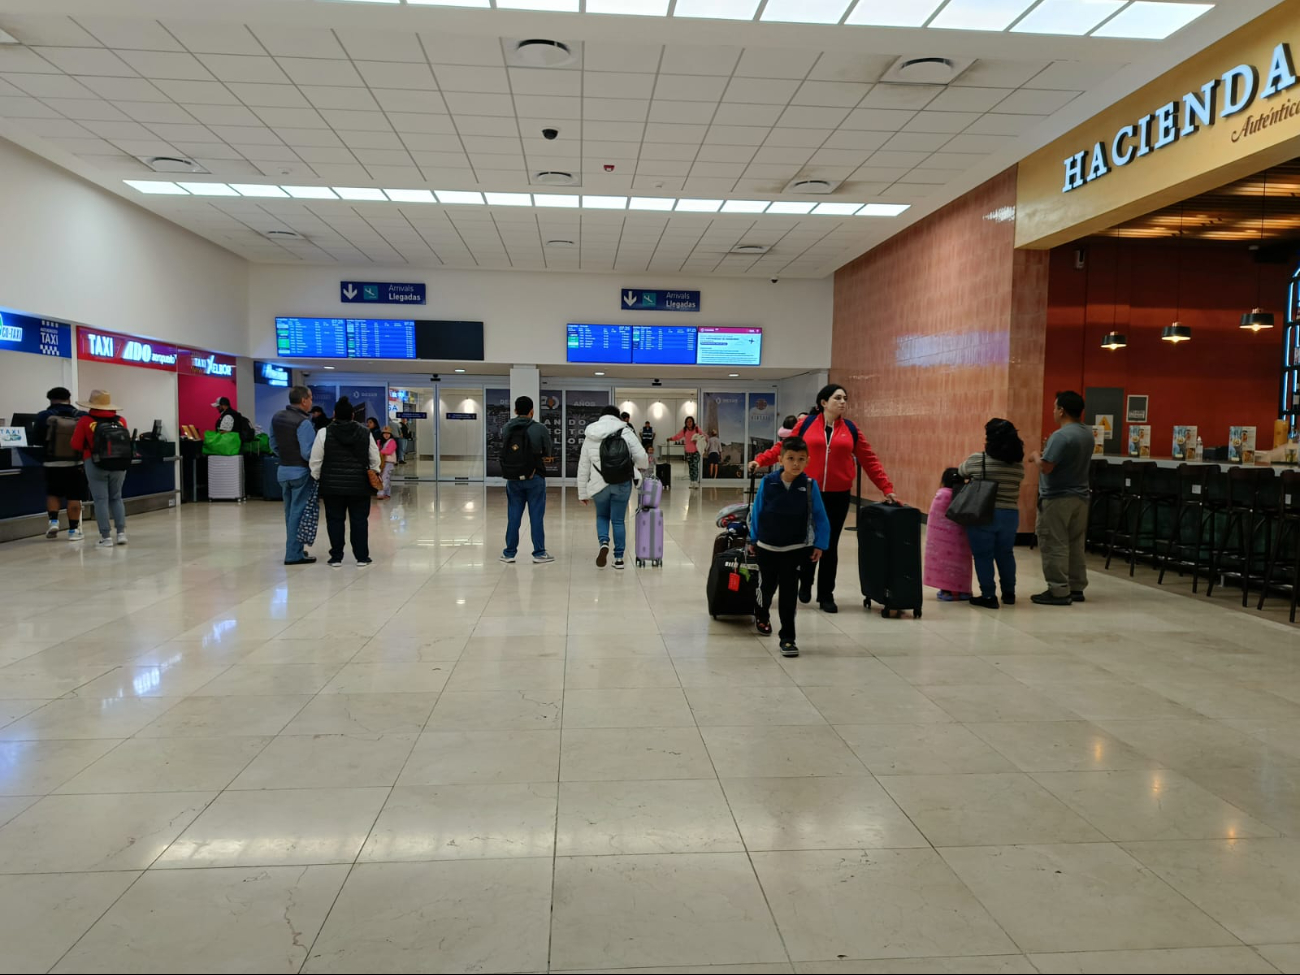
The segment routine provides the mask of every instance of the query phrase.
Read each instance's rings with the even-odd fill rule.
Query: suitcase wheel
[[[863,605],[865,609],[870,609],[872,604],[870,598],[864,598]]]
[[[889,608],[883,608],[881,611],[881,617],[887,619],[891,618],[891,614]]]
[[[654,567],[662,567],[663,563],[662,559],[653,561]]]
[[[922,619],[922,610],[919,608],[914,611],[914,619]]]

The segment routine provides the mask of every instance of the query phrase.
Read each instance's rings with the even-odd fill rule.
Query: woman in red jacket
[[[842,385],[831,383],[818,392],[816,409],[794,430],[794,435],[803,437],[809,448],[809,461],[805,472],[818,484],[831,526],[830,545],[818,563],[808,563],[801,583],[800,598],[805,604],[811,601],[814,576],[817,571],[818,603],[823,611],[834,614],[838,609],[833,597],[838,565],[838,543],[848,512],[858,464],[889,501],[896,501],[894,487],[874,451],[858,429],[844,417],[847,404],[847,393]],[[779,459],[781,446],[778,442],[770,449],[758,455],[750,465],[751,470],[774,463]]]

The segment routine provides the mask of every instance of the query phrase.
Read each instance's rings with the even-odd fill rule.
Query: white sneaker
[[[57,538],[60,530],[60,522],[56,519],[50,519],[47,526],[46,539],[52,539]]]
[[[128,544],[128,538],[126,533],[119,531],[116,538],[116,545],[124,545]]]
[[[625,562],[623,558],[615,558],[613,565],[614,569],[619,570],[625,569]]]
[[[99,539],[97,543],[98,547],[112,547],[115,543],[112,537],[104,537]]]
[[[84,533],[79,527],[74,529],[70,529],[67,536],[67,541],[81,541],[85,538]]]

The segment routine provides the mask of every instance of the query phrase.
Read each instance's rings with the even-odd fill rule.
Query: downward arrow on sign
[[[356,297],[358,293],[356,288],[350,283],[343,290],[343,295],[350,300]]]
[[[623,300],[625,304],[630,307],[635,304],[637,299],[635,292],[628,291],[623,294]]]

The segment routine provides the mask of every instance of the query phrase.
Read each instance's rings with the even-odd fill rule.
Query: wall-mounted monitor
[[[762,329],[747,327],[717,327],[699,326],[698,330],[696,363],[700,365],[761,366]]]
[[[568,362],[611,364],[632,364],[632,326],[570,323],[567,327],[567,342],[566,357]]]
[[[341,358],[361,359],[482,361],[484,357],[484,327],[482,322],[396,319],[355,319],[278,317],[276,321],[277,356],[326,359]]]
[[[695,326],[634,326],[632,340],[632,364],[696,365],[696,357],[697,330]]]
[[[484,361],[484,323],[480,321],[415,320],[415,340],[416,358],[424,360]]]

